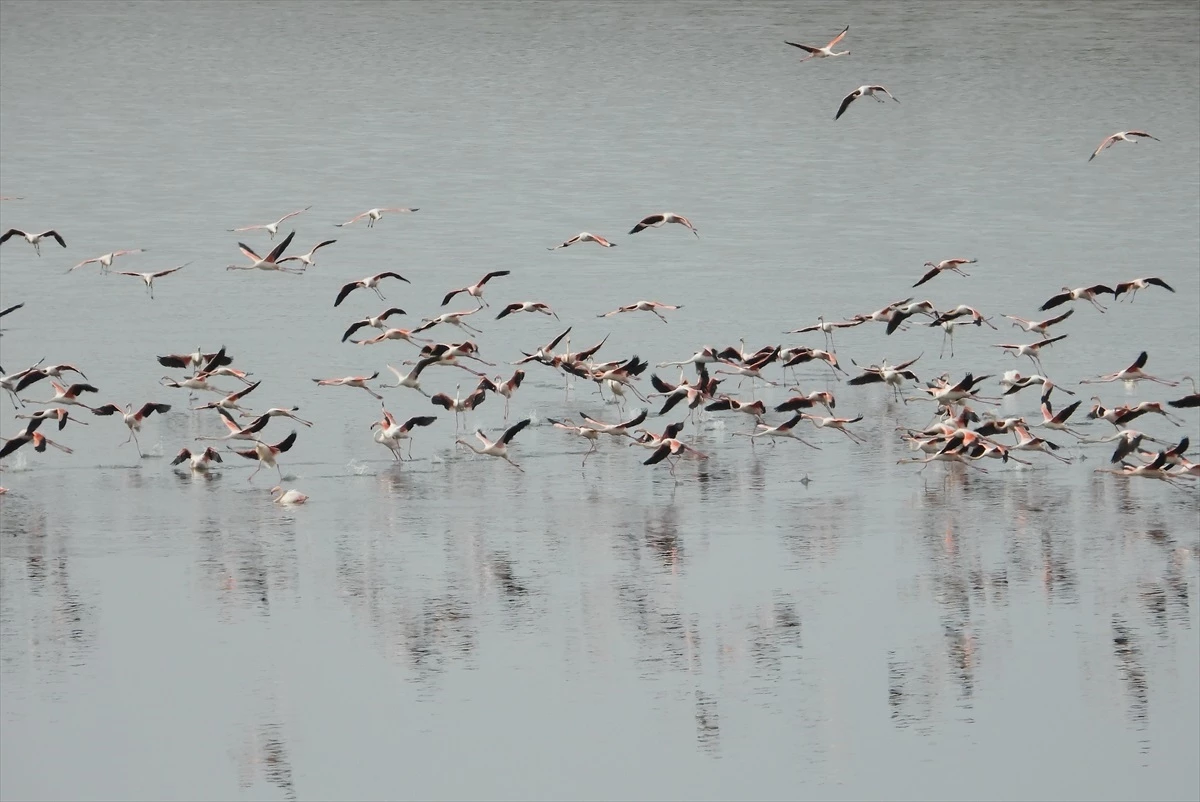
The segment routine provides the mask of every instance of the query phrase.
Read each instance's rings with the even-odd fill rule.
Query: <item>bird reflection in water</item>
[[[282,725],[264,722],[252,729],[248,734],[236,758],[239,788],[250,789],[258,782],[261,771],[261,779],[281,790],[285,799],[292,800],[297,798],[289,752]]]
[[[1112,622],[1112,642],[1118,670],[1125,685],[1128,701],[1128,714],[1131,720],[1140,730],[1145,728],[1148,711],[1148,691],[1147,674],[1142,661],[1141,649],[1134,632],[1120,617],[1114,616]]]

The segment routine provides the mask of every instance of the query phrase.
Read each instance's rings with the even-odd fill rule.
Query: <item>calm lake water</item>
[[[1042,361],[1057,383],[1110,405],[1183,396],[1185,387],[1073,384],[1123,367],[1145,348],[1151,373],[1175,379],[1200,369],[1200,12],[1195,3],[509,3],[0,3],[0,184],[2,227],[60,230],[69,247],[3,245],[0,305],[27,304],[1,321],[0,362],[11,373],[37,361],[77,363],[101,391],[94,403],[167,401],[174,409],[145,423],[140,460],[118,418],[42,430],[75,453],[18,451],[0,479],[0,785],[4,799],[915,798],[1195,799],[1200,793],[1200,625],[1196,489],[1097,474],[1112,446],[1065,443],[1073,465],[1031,455],[1034,468],[988,462],[989,473],[895,464],[911,454],[894,429],[928,423],[931,404],[895,402],[881,387],[848,387],[821,364],[797,371],[804,390],[830,388],[866,443],[803,425],[816,446],[747,444],[748,417],[714,413],[682,435],[711,459],[644,468],[647,452],[607,439],[582,468],[586,443],[546,424],[547,418],[633,414],[535,364],[512,401],[512,419],[535,418],[512,446],[525,472],[456,450],[454,418],[406,387],[382,392],[395,415],[438,414],[401,466],[370,435],[380,404],[360,389],[314,386],[311,378],[369,373],[416,356],[403,341],[365,347],[339,342],[350,321],[398,304],[404,328],[438,311],[442,294],[497,268],[477,341],[496,372],[571,324],[574,351],[609,337],[597,358],[683,359],[703,345],[823,344],[822,334],[782,336],[787,329],[875,309],[907,295],[1030,318],[1057,289],[1159,274],[1178,292],[1152,288],[1102,314],[1082,302]],[[155,355],[221,347],[263,383],[245,402],[255,409],[296,404],[312,422],[281,461],[287,480],[312,500],[290,510],[269,503],[276,474],[233,455],[210,480],[172,472],[170,456],[223,429],[215,413],[189,411],[186,391],[162,388]],[[940,330],[919,325],[887,337],[878,323],[836,333],[841,363],[912,359],[920,379],[1030,369],[991,346],[1032,340],[997,316],[998,330],[963,326],[943,359]],[[281,228],[297,231],[293,253],[336,237],[305,276],[228,272],[239,239],[265,252],[268,235],[226,231],[313,205]],[[153,302],[136,280],[72,264],[120,248],[140,248],[116,269],[187,268],[156,283]],[[1157,438],[1200,442],[1200,417],[1185,409],[1183,426],[1149,415],[1134,425]],[[362,289],[332,309],[342,283],[388,269],[412,281],[385,283],[386,304]],[[806,62],[784,39],[821,45],[849,23],[848,57]],[[595,316],[643,297],[683,305],[665,325],[652,315]],[[962,255],[979,263],[910,291],[923,262]],[[641,216],[666,209],[690,216],[701,237],[678,226],[626,235]],[[1104,135],[1136,127],[1159,137],[1086,159]],[[420,212],[339,229],[332,226],[372,206],[419,206]],[[546,300],[562,316],[493,318],[504,302]],[[845,93],[879,81],[901,102],[861,100],[832,121]],[[431,367],[423,384],[432,392],[474,387],[470,374]],[[1038,416],[1036,389],[1004,399],[1002,413]],[[584,229],[620,245],[545,250]],[[504,404],[490,398],[467,423],[498,431]],[[3,435],[23,424],[0,398]],[[293,429],[284,419],[263,432],[274,443]],[[759,397],[778,404],[787,388],[758,386]],[[46,381],[22,394],[46,400]]]

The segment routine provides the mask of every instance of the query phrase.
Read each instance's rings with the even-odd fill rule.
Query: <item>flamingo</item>
[[[895,397],[900,398],[900,388],[906,379],[915,382],[919,381],[917,375],[908,368],[924,354],[895,366],[889,366],[885,360],[880,366],[870,366],[861,369],[865,371],[860,375],[851,379],[847,383],[852,386],[860,386],[878,382],[882,382],[892,389]],[[858,365],[851,360],[853,364]]]
[[[939,262],[927,261],[923,266],[932,268],[921,277],[913,286],[915,288],[929,281],[941,273],[947,271],[951,271],[964,276],[970,276],[961,269],[962,265],[977,263],[977,259],[961,258],[954,258],[944,260]]]
[[[837,120],[847,109],[853,102],[861,97],[868,96],[873,98],[878,102],[885,102],[875,94],[881,92],[889,97],[898,103],[899,102],[883,85],[863,85],[854,90],[843,99],[834,119]]]
[[[819,315],[817,324],[784,332],[786,334],[802,334],[814,331],[820,331],[825,335],[826,343],[831,347],[834,345],[833,340],[833,332],[838,328],[844,328],[855,327],[862,324],[863,321],[826,321],[822,315]]]
[[[547,249],[552,250],[565,248],[577,243],[594,242],[605,248],[615,247],[617,246],[603,237],[586,232],[581,233],[569,239],[554,247]]]
[[[35,404],[45,405],[54,405],[60,403],[80,406],[85,408],[92,409],[87,405],[78,399],[79,393],[94,393],[98,392],[97,388],[88,383],[76,383],[64,388],[64,386],[55,381],[50,380],[55,392],[54,397],[47,401],[30,401]]]
[[[814,407],[819,404],[832,414],[832,410],[836,407],[836,400],[833,394],[826,391],[811,391],[810,393],[793,396],[775,407],[774,412],[793,412]],[[794,392],[800,392],[799,388],[795,388]]]
[[[507,270],[501,270],[497,271],[492,271],[483,276],[479,281],[472,285],[452,290],[445,295],[440,305],[445,306],[457,295],[461,293],[466,293],[478,300],[480,307],[488,306],[489,305],[483,297],[483,288],[486,283],[494,278],[510,275],[511,271]]]
[[[206,473],[210,471],[212,462],[222,463],[223,461],[218,451],[210,446],[205,448],[202,452],[193,452],[186,448],[182,448],[170,464],[175,467],[185,461],[189,461],[191,471],[198,473]]]
[[[586,465],[586,461],[589,455],[597,450],[598,442],[601,432],[597,429],[588,426],[571,424],[552,418],[547,418],[547,421],[557,428],[559,428],[589,440],[590,444],[589,449],[583,456],[582,465]]]
[[[273,498],[274,503],[287,506],[301,505],[305,503],[309,500],[309,496],[297,490],[293,489],[283,490],[281,486],[277,485],[269,490]]]
[[[408,439],[410,444],[410,460],[411,458],[411,431],[416,428],[429,426],[437,420],[436,416],[416,416],[409,419],[402,424],[398,423],[394,416],[381,403],[382,419],[371,424],[371,429],[379,428],[375,436],[376,441],[387,446],[397,460],[403,460],[399,449],[403,440]]]
[[[217,407],[216,409],[227,429],[227,433],[222,436],[199,436],[195,439],[205,441],[230,440],[236,439],[243,440],[257,440],[257,434],[269,423],[271,416],[265,414],[257,416],[251,423],[245,426],[240,426],[229,411],[221,407]]]
[[[832,49],[845,37],[849,29],[848,25],[824,47],[816,47],[788,41],[785,40],[785,44],[804,50],[809,54],[800,60],[799,63],[814,59],[843,56],[847,56],[851,54],[851,50],[836,52]]]
[[[83,425],[89,425],[87,422],[78,418],[71,418],[69,410],[63,407],[39,410],[29,414],[16,414],[14,417],[18,419],[41,420],[53,419],[57,420],[58,428],[60,431],[65,428],[68,422],[74,422]]]
[[[230,232],[243,232],[255,230],[266,230],[269,234],[272,240],[278,232],[278,227],[284,222],[312,208],[310,204],[302,209],[285,215],[274,222],[266,224],[253,225],[227,230]]]
[[[723,395],[704,407],[705,411],[729,411],[741,413],[753,416],[756,420],[761,422],[762,418],[766,411],[764,402],[760,400],[745,402],[727,395]]]
[[[601,433],[616,437],[632,437],[631,430],[640,425],[646,420],[648,412],[643,408],[635,417],[629,420],[612,424],[605,423],[589,416],[581,411],[579,416],[592,428]]]
[[[1187,489],[1182,485],[1178,484],[1169,473],[1167,455],[1163,452],[1158,452],[1154,460],[1150,463],[1144,465],[1134,466],[1121,462],[1121,469],[1096,468],[1097,473],[1108,473],[1125,477],[1135,477],[1157,479],[1178,488]]]
[[[313,246],[310,251],[306,253],[289,256],[279,260],[279,264],[283,264],[290,261],[297,261],[302,263],[306,268],[315,266],[315,255],[318,250],[324,247],[334,244],[338,240],[331,239],[320,242]]]
[[[108,404],[92,409],[93,414],[101,416],[121,415],[124,423],[129,429],[129,438],[121,444],[124,445],[133,439],[141,457],[145,455],[140,451],[140,444],[137,439],[137,433],[141,428],[141,424],[144,419],[153,413],[164,414],[171,409],[171,405],[162,403],[148,402],[134,412],[131,404],[126,404],[124,411],[116,404]]]
[[[403,315],[407,314],[405,310],[395,307],[388,309],[376,316],[364,318],[350,325],[343,335],[341,341],[346,343],[346,340],[360,329],[364,327],[371,327],[383,330],[387,328],[386,320],[393,315]]]
[[[0,460],[14,452],[27,443],[33,443],[35,451],[41,453],[45,452],[47,446],[51,446],[70,455],[74,450],[48,439],[33,429],[37,428],[32,425],[41,421],[31,421],[29,426],[15,437],[6,440],[4,445],[0,450]]]
[[[386,278],[394,278],[412,284],[409,280],[395,272],[388,271],[344,284],[335,299],[334,307],[339,306],[346,297],[353,291],[360,288],[371,289],[382,300],[387,300],[378,288],[381,281]]]
[[[1162,279],[1157,277],[1144,277],[1125,282],[1118,283],[1114,288],[1114,297],[1118,299],[1124,293],[1129,292],[1130,296],[1129,300],[1132,303],[1138,291],[1149,286],[1159,286],[1175,294],[1175,289]]]
[[[675,470],[678,460],[686,456],[692,456],[697,459],[704,460],[708,459],[708,455],[702,453],[678,439],[673,438],[663,438],[660,442],[658,447],[650,457],[642,463],[646,465],[653,465],[666,460],[670,463],[670,475],[675,476]]]
[[[1119,141],[1130,142],[1136,144],[1138,138],[1148,138],[1157,141],[1161,141],[1144,131],[1138,130],[1130,130],[1115,133],[1105,138],[1091,155],[1088,160],[1089,162],[1092,160],[1104,150],[1110,147]]]
[[[1004,353],[1014,357],[1027,356],[1039,369],[1043,369],[1040,360],[1040,349],[1064,339],[1069,335],[1065,334],[1050,338],[1046,338],[1030,344],[997,344],[993,346],[1004,349]]]
[[[412,330],[414,334],[431,329],[440,324],[448,324],[478,334],[483,332],[464,322],[462,318],[476,313],[483,307],[478,307],[475,309],[458,312],[448,312],[433,318],[425,318],[422,323]]]
[[[260,257],[257,253],[246,244],[239,242],[238,246],[242,253],[253,262],[249,265],[227,265],[226,270],[250,270],[259,269],[269,271],[276,271],[295,274],[304,273],[302,268],[284,268],[278,263],[279,258],[290,244],[295,234],[294,230],[282,241],[271,250],[265,258]]]
[[[130,276],[140,278],[144,282],[151,299],[154,300],[153,284],[154,280],[171,274],[176,272],[191,264],[191,261],[182,265],[169,269],[154,272],[144,273],[125,271],[117,271],[118,275]]]
[[[1073,460],[1053,453],[1061,449],[1059,445],[1031,434],[1023,425],[1017,424],[1011,428],[1017,439],[1017,444],[1013,446],[1013,450],[1028,451],[1038,451],[1069,465]]]
[[[1079,384],[1104,383],[1118,381],[1135,382],[1141,380],[1145,380],[1173,387],[1180,383],[1154,377],[1141,371],[1148,362],[1148,355],[1147,351],[1142,351],[1132,365],[1122,370],[1111,374],[1107,374],[1093,379],[1082,379]]]
[[[886,334],[890,335],[899,328],[909,318],[919,313],[936,318],[941,317],[930,300],[925,300],[894,307],[887,316]]]
[[[1099,304],[1095,299],[1097,295],[1106,293],[1115,295],[1115,290],[1103,284],[1098,284],[1087,287],[1083,287],[1072,289],[1063,285],[1061,293],[1052,297],[1040,307],[1038,311],[1045,311],[1058,306],[1069,301],[1086,300],[1101,312],[1107,312],[1106,308]]]
[[[1003,315],[1001,316],[1013,321],[1013,325],[1023,329],[1025,332],[1046,335],[1050,327],[1064,321],[1074,313],[1075,309],[1069,309],[1064,313],[1056,317],[1039,321],[1032,321],[1010,315]]]
[[[18,385],[28,376],[36,371],[44,359],[32,366],[16,373],[0,376],[0,385],[10,396],[18,406],[23,408],[25,404],[16,394]],[[45,374],[41,374],[38,378],[43,378]]]
[[[818,428],[830,428],[841,432],[849,438],[854,441],[861,444],[866,442],[865,438],[853,432],[846,428],[849,424],[860,422],[864,419],[862,415],[852,418],[823,417],[810,415],[802,413],[798,413],[805,419],[811,422]]]
[[[503,459],[523,473],[523,468],[511,460],[508,453],[508,445],[516,435],[530,424],[529,418],[520,421],[507,429],[497,441],[490,441],[480,429],[476,430],[475,435],[482,444],[482,447],[477,447],[473,444],[465,440],[457,439],[456,444],[465,446],[477,454]]]
[[[665,323],[668,322],[666,317],[661,314],[658,310],[677,310],[683,308],[682,305],[671,305],[662,303],[657,301],[642,300],[618,308],[610,312],[598,315],[596,316],[602,318],[611,317],[621,313],[637,311],[648,311],[652,312],[661,320]]]
[[[390,340],[403,340],[415,345],[419,343],[427,343],[431,340],[412,336],[415,332],[400,328],[389,328],[375,336],[362,340],[351,340],[352,344],[365,345],[371,345]]]
[[[755,438],[762,437],[768,437],[773,446],[777,438],[790,438],[820,451],[820,447],[808,442],[796,434],[795,428],[806,416],[802,413],[797,413],[788,420],[773,426],[760,422],[756,424],[755,431],[749,433],[743,432],[734,432],[732,436],[744,436],[751,439],[752,444]]]
[[[241,413],[242,417],[262,417],[268,418],[275,417],[287,417],[298,422],[307,427],[311,427],[313,423],[298,417],[294,413],[300,409],[299,405],[288,408],[282,408],[276,407],[268,409],[260,415],[256,416],[252,413],[246,412]]]
[[[68,274],[81,267],[94,263],[99,263],[103,272],[108,272],[112,265],[114,260],[122,256],[145,252],[145,249],[139,248],[131,249],[119,250],[105,254],[101,256],[84,260],[74,266],[67,271]]]
[[[1014,394],[1028,387],[1041,384],[1048,392],[1050,388],[1057,389],[1070,395],[1075,395],[1074,391],[1054,384],[1048,377],[1038,374],[1023,376],[1017,371],[1007,371],[1001,379],[999,383],[1007,388],[1002,395],[1006,396]]]
[[[16,382],[13,390],[18,393],[33,384],[47,377],[64,380],[63,372],[75,372],[86,381],[86,375],[75,366],[68,364],[59,364],[42,367],[33,367],[19,374],[20,378]]]
[[[66,244],[64,240],[58,232],[52,229],[35,234],[22,231],[14,228],[9,228],[0,238],[0,245],[15,236],[21,236],[30,244],[34,247],[36,253],[40,258],[40,244],[43,239],[50,238],[58,242],[62,248],[67,248]]]
[[[508,304],[496,317],[497,320],[508,316],[515,313],[525,312],[538,313],[544,314],[559,319],[557,313],[552,310],[548,305],[542,302],[525,301],[523,302],[517,302]]]
[[[374,208],[357,215],[346,222],[341,224],[335,224],[336,227],[345,227],[351,225],[360,219],[367,218],[367,228],[373,227],[378,220],[380,220],[385,213],[411,213],[419,211],[420,208],[390,207],[388,208]]]
[[[196,407],[190,407],[194,411],[221,408],[229,410],[238,410],[243,412],[246,410],[238,404],[240,400],[250,393],[260,385],[262,381],[256,381],[241,390],[231,393],[216,401],[206,403]]]
[[[504,414],[504,420],[507,421],[509,412],[509,404],[512,396],[520,386],[525,376],[525,372],[517,369],[507,381],[502,381],[499,375],[493,381],[484,376],[479,383],[479,389],[499,394],[505,399]]]
[[[414,369],[406,375],[402,373],[396,368],[389,364],[386,367],[397,377],[397,383],[393,385],[380,385],[381,388],[395,388],[403,386],[416,390],[427,397],[430,397],[428,393],[420,387],[419,376],[422,370],[429,365],[438,362],[438,357],[430,357],[418,361]]]
[[[461,385],[456,385],[456,392],[453,398],[444,393],[437,393],[431,397],[431,403],[442,407],[455,414],[456,433],[459,428],[459,416],[465,415],[465,412],[475,409],[486,400],[486,393],[482,383],[471,394],[464,399],[460,396]]]
[[[1081,434],[1067,426],[1066,422],[1082,402],[1078,399],[1055,414],[1050,403],[1050,394],[1048,390],[1041,396],[1041,410],[1043,417],[1042,423],[1033,425],[1060,431],[1066,432],[1080,438]]]
[[[640,232],[648,228],[659,228],[666,224],[679,224],[685,226],[697,237],[699,236],[698,232],[689,220],[685,217],[669,212],[651,214],[640,221],[630,230],[629,234],[632,235]]]
[[[264,466],[272,466],[277,468],[281,482],[284,478],[276,460],[279,455],[290,450],[296,439],[297,433],[294,429],[285,439],[273,445],[268,444],[260,440],[255,441],[254,448],[246,450],[233,450],[237,454],[245,458],[258,460],[258,465],[248,478],[248,482],[252,481],[257,472]]]
[[[192,354],[174,354],[155,357],[161,366],[170,368],[195,369],[197,373],[205,373],[219,367],[228,365],[232,363],[232,358],[226,355],[224,345],[216,353],[205,353],[199,348]]]
[[[367,386],[365,382],[376,379],[379,375],[379,371],[375,371],[369,376],[351,376],[339,378],[319,379],[312,379],[319,386],[343,386],[360,388],[366,391],[375,398],[382,401],[382,396],[377,393]]]
[[[1191,376],[1186,376],[1182,378],[1192,384],[1193,391],[1191,394],[1178,399],[1166,402],[1171,406],[1177,408],[1192,408],[1200,406],[1200,395],[1197,391],[1195,380]]]

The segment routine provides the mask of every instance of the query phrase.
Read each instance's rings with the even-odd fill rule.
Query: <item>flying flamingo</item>
[[[598,430],[589,426],[579,426],[563,422],[553,418],[547,418],[547,421],[557,428],[565,430],[590,441],[589,450],[583,455],[582,465],[586,465],[586,461],[589,455],[597,450],[598,442],[601,432]]]
[[[306,268],[315,266],[315,255],[318,250],[329,245],[336,243],[337,240],[331,239],[317,243],[308,253],[289,256],[279,260],[279,264],[283,264],[290,261],[300,261]]]
[[[881,92],[889,97],[898,103],[899,102],[883,85],[863,85],[854,90],[843,99],[834,119],[836,120],[842,116],[851,103],[861,97],[868,96],[873,98],[878,102],[883,103],[882,98],[877,97],[876,93]]]
[[[666,317],[661,314],[658,310],[677,310],[683,308],[682,305],[669,305],[656,301],[643,300],[620,307],[610,312],[598,315],[596,316],[602,318],[611,317],[621,313],[637,311],[648,311],[652,312],[661,320],[665,323],[668,322]]]
[[[47,401],[30,401],[40,405],[54,405],[60,403],[80,406],[91,409],[88,405],[78,399],[78,394],[86,392],[94,393],[98,392],[97,388],[88,383],[76,383],[65,388],[56,381],[50,380],[55,392],[54,397]]]
[[[239,249],[246,257],[252,260],[251,265],[228,265],[226,270],[250,270],[259,269],[269,271],[276,271],[297,274],[303,273],[303,269],[297,268],[285,268],[280,266],[278,259],[290,244],[295,234],[294,230],[280,243],[273,248],[265,258],[259,257],[257,253],[246,244],[238,242]]]
[[[383,330],[387,329],[387,325],[385,321],[392,315],[403,315],[408,314],[402,309],[394,307],[386,310],[377,316],[364,318],[350,325],[343,335],[341,341],[344,342],[352,335],[360,329],[364,327],[371,327]]]
[[[1148,362],[1148,353],[1143,350],[1133,364],[1122,370],[1111,374],[1107,374],[1093,379],[1080,380],[1079,384],[1094,383],[1103,383],[1119,381],[1135,382],[1141,380],[1145,380],[1173,387],[1178,386],[1179,382],[1174,382],[1155,377],[1141,371]]]
[[[170,368],[195,369],[197,373],[204,373],[219,367],[232,364],[232,358],[226,355],[224,345],[216,353],[203,353],[201,348],[190,354],[174,354],[156,357],[159,364]]]
[[[751,439],[752,444],[755,438],[762,437],[768,437],[773,446],[777,438],[790,438],[821,451],[819,447],[799,437],[795,431],[796,426],[806,417],[803,413],[798,413],[790,419],[774,426],[763,423],[757,423],[753,432],[734,432],[733,436],[744,436]]]
[[[403,386],[416,390],[427,397],[430,397],[428,393],[420,387],[419,376],[422,370],[429,365],[438,362],[438,357],[431,357],[420,360],[413,369],[406,375],[388,363],[387,368],[397,377],[397,383],[393,385],[380,385],[381,388],[395,388]]]
[[[802,413],[798,413],[819,428],[827,428],[834,429],[841,432],[854,441],[861,444],[866,442],[865,438],[853,432],[846,428],[849,424],[860,422],[864,419],[862,415],[852,418],[823,417],[810,415]]]
[[[194,411],[221,408],[229,410],[238,410],[242,412],[247,411],[237,403],[261,384],[261,379],[236,392],[231,393],[216,401],[206,403],[199,406],[190,408]]]
[[[398,461],[402,460],[400,447],[403,440],[408,439],[410,444],[410,460],[412,440],[410,433],[414,428],[429,426],[437,420],[436,416],[416,416],[409,419],[402,424],[398,423],[394,416],[381,405],[383,417],[381,421],[376,421],[371,424],[371,429],[380,428],[375,437],[376,441],[388,447]]]
[[[367,227],[373,227],[376,222],[381,219],[385,213],[412,213],[418,211],[419,208],[390,207],[388,208],[374,208],[355,216],[345,223],[339,224],[335,224],[336,227],[345,227],[351,225],[360,219],[367,218]]]
[[[1197,391],[1195,380],[1191,376],[1186,376],[1182,379],[1187,381],[1192,385],[1193,391],[1191,394],[1178,399],[1166,402],[1171,406],[1177,408],[1191,408],[1200,407],[1200,395]]]
[[[669,212],[648,215],[637,223],[629,232],[630,235],[638,233],[648,228],[659,228],[666,224],[679,224],[685,226],[698,238],[698,232],[689,220],[681,215],[676,214]]]
[[[464,399],[460,396],[461,385],[456,385],[456,392],[453,398],[443,392],[431,396],[431,403],[438,405],[455,414],[456,434],[459,429],[459,417],[464,416],[466,412],[476,408],[486,400],[485,388],[481,385]]]
[[[277,462],[278,456],[282,453],[289,451],[296,439],[297,433],[293,430],[285,439],[276,444],[272,445],[256,440],[254,448],[247,450],[233,450],[237,454],[245,458],[258,460],[258,465],[248,478],[248,482],[252,481],[257,472],[264,466],[272,466],[277,468],[281,482],[284,478]]]
[[[429,343],[429,339],[412,336],[415,332],[400,328],[388,328],[376,336],[361,340],[351,340],[352,343],[360,345],[369,345],[391,340],[403,340],[415,345],[422,342]]]
[[[341,386],[354,387],[363,389],[378,400],[382,400],[382,396],[375,392],[365,384],[368,381],[373,380],[378,377],[380,372],[376,371],[369,376],[352,376],[340,378],[318,379],[312,379],[319,386]]]
[[[40,258],[40,244],[43,239],[50,238],[58,242],[63,248],[67,247],[65,242],[56,230],[48,230],[37,234],[29,233],[14,228],[6,231],[0,238],[0,245],[14,236],[21,236],[34,247],[37,254]]]
[[[242,417],[263,417],[267,418],[276,417],[287,417],[298,422],[307,427],[311,427],[313,423],[298,417],[294,413],[300,409],[299,405],[288,408],[281,408],[277,407],[268,409],[259,416],[244,411],[241,413]]]
[[[500,319],[512,314],[522,312],[541,313],[558,319],[558,315],[546,304],[542,302],[525,301],[508,304],[497,316],[496,319]]]
[[[285,221],[299,215],[312,208],[311,205],[300,210],[285,215],[272,223],[257,225],[253,225],[227,230],[231,232],[243,232],[255,230],[267,230],[272,240],[277,233],[279,225]]]
[[[154,280],[176,272],[191,264],[191,261],[182,265],[173,268],[155,272],[143,273],[124,271],[117,271],[117,275],[136,277],[140,278],[144,282],[150,297],[153,301],[154,297],[153,284]]]
[[[373,290],[381,300],[387,300],[378,288],[381,281],[385,278],[394,278],[412,284],[409,280],[395,272],[388,271],[366,277],[362,279],[345,284],[340,290],[333,306],[338,307],[346,297],[353,291],[361,288]]]
[[[197,436],[197,440],[207,441],[230,440],[238,439],[243,440],[256,440],[258,434],[269,422],[271,416],[265,414],[257,416],[251,423],[245,426],[240,426],[231,414],[225,409],[217,406],[217,411],[227,429],[227,433],[222,436]]]
[[[1119,299],[1122,294],[1130,292],[1130,302],[1132,303],[1138,291],[1152,285],[1161,287],[1173,293],[1176,291],[1162,279],[1157,277],[1144,277],[1135,279],[1130,281],[1118,283],[1114,288],[1114,297]]]
[[[1034,343],[1026,344],[997,344],[993,346],[1004,349],[1004,353],[1018,358],[1023,355],[1029,357],[1039,370],[1043,369],[1040,360],[1040,349],[1064,339],[1069,335],[1065,334],[1040,340]]]
[[[1086,300],[1103,313],[1108,311],[1095,300],[1096,296],[1106,293],[1115,295],[1115,290],[1101,283],[1087,287],[1083,287],[1074,289],[1064,286],[1061,293],[1052,297],[1040,307],[1038,311],[1045,311],[1058,306],[1069,301]]]
[[[829,346],[833,347],[833,332],[838,328],[844,328],[855,327],[862,324],[863,321],[826,321],[822,314],[817,317],[818,323],[814,325],[784,332],[786,334],[799,334],[808,333],[814,331],[821,331],[825,336],[826,342]]]
[[[141,423],[145,418],[154,413],[164,414],[171,409],[171,405],[162,403],[147,402],[134,413],[131,403],[127,404],[123,411],[117,404],[108,404],[92,409],[93,413],[99,416],[121,415],[125,424],[129,429],[129,437],[122,445],[133,439],[141,457],[145,455],[141,452],[136,433],[141,429]]]
[[[927,261],[924,266],[932,268],[923,275],[921,279],[912,286],[915,288],[929,281],[941,273],[947,271],[951,271],[964,276],[970,276],[961,269],[962,265],[977,263],[977,259],[959,258],[953,258],[939,262]]]
[[[461,319],[479,311],[483,307],[478,307],[474,309],[460,312],[448,312],[433,318],[425,318],[422,323],[412,330],[414,334],[428,330],[440,324],[449,324],[477,334],[482,333]]]
[[[1161,141],[1146,132],[1139,130],[1129,130],[1115,133],[1105,138],[1091,155],[1088,161],[1092,160],[1104,150],[1110,147],[1119,141],[1130,142],[1136,144],[1138,138],[1148,138],[1157,141]]]
[[[26,444],[32,442],[35,450],[40,453],[45,452],[47,446],[51,446],[70,455],[74,450],[55,442],[34,431],[32,427],[28,427],[16,436],[5,441],[4,445],[0,450],[0,459],[4,458]],[[38,421],[31,421],[31,426]]]
[[[71,268],[67,272],[69,273],[81,267],[94,263],[100,263],[103,272],[107,272],[112,265],[114,260],[122,256],[145,252],[144,248],[119,250],[105,254],[101,256],[82,261]]]
[[[590,242],[594,242],[605,248],[615,247],[617,246],[603,237],[586,232],[581,233],[565,241],[558,245],[547,249],[552,250],[565,248],[577,243]]]
[[[509,404],[512,396],[520,386],[525,376],[525,372],[517,369],[508,381],[502,381],[500,376],[496,376],[494,381],[484,376],[479,383],[479,389],[499,394],[505,399],[504,414],[504,420],[507,421],[509,412]]]
[[[793,46],[806,51],[809,55],[801,59],[798,63],[802,63],[808,60],[831,57],[846,56],[851,55],[851,50],[836,52],[832,49],[845,37],[849,29],[848,24],[841,32],[824,47],[815,47],[785,40],[785,44]]]
[[[507,270],[499,270],[488,273],[475,284],[453,290],[446,294],[441,303],[441,306],[445,306],[457,295],[461,293],[465,293],[477,299],[481,307],[489,305],[483,297],[483,288],[486,283],[492,279],[509,275],[511,271]]]
[[[1064,313],[1056,317],[1039,321],[1032,321],[1010,315],[1001,315],[1012,321],[1014,326],[1021,328],[1026,332],[1046,335],[1049,328],[1063,321],[1069,317],[1074,313],[1074,309],[1069,309]]]
[[[53,419],[57,420],[59,431],[65,428],[68,422],[74,422],[83,425],[89,425],[86,421],[76,418],[70,417],[70,411],[63,407],[40,410],[27,414],[16,414],[14,417],[18,419],[41,420]]]
[[[457,439],[456,444],[465,446],[477,454],[503,459],[523,473],[523,468],[511,460],[508,453],[508,445],[516,435],[530,424],[530,419],[524,419],[510,427],[503,433],[499,439],[493,442],[486,437],[482,430],[478,429],[474,433],[483,446],[478,448],[473,444],[465,440]]]

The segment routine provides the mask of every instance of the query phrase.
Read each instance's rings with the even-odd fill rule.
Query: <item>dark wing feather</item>
[[[505,431],[499,442],[503,444],[508,444],[513,438],[518,433],[530,424],[530,419],[527,418],[515,424]]]
[[[857,89],[844,98],[835,116],[835,122],[845,112],[848,107],[858,96]]]
[[[283,253],[290,244],[295,235],[295,231],[292,231],[289,235],[274,248],[267,256],[267,261],[274,263]]]

